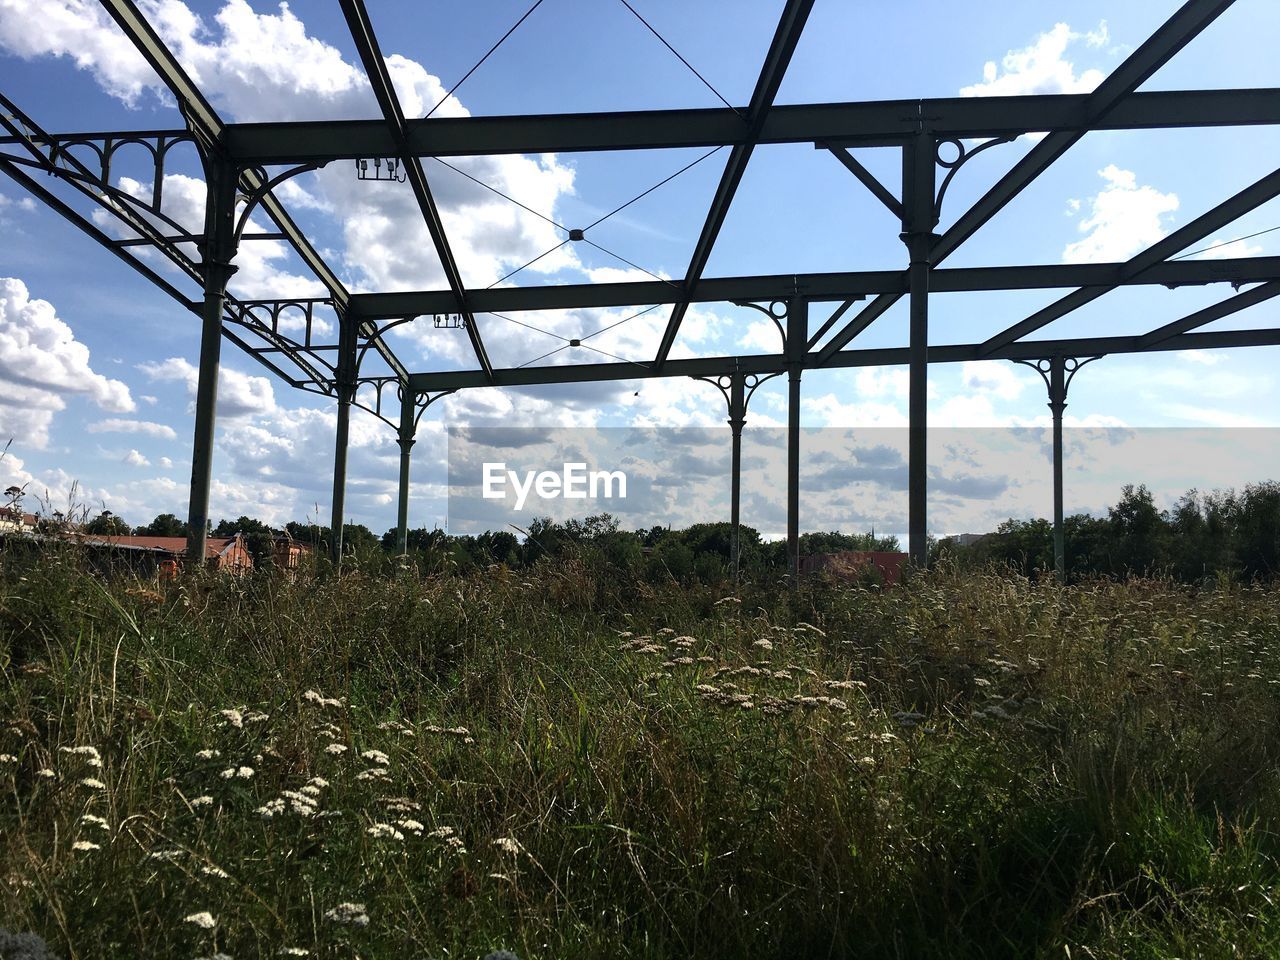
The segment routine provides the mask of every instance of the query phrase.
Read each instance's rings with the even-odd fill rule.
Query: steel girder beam
[[[649,281],[504,288],[469,291],[469,303],[476,312],[509,312],[603,308],[682,302],[725,302],[782,300],[798,294],[810,301],[842,301],[852,297],[907,292],[907,274],[903,270],[705,278],[691,294],[683,282]],[[1106,286],[1116,285],[1122,263],[937,269],[931,273],[930,290],[937,293]],[[1280,278],[1280,256],[1161,263],[1122,283],[1126,285],[1198,285],[1217,282],[1260,282]],[[361,294],[351,295],[349,313],[360,319],[379,320],[450,312],[454,303],[450,290]]]
[[[1080,110],[1080,126],[1055,130],[1037,144],[1002,178],[944,232],[932,249],[932,263],[939,264],[996,215],[1091,129],[1097,129],[1136,89],[1232,4],[1235,0],[1189,0],[1140,46],[1090,94],[1086,95]],[[885,295],[873,301],[829,342],[822,355],[825,362],[866,328],[898,299],[898,295]],[[928,130],[937,136],[937,130],[929,122]]]
[[[858,147],[895,145],[917,132],[919,116],[930,117],[930,129],[942,139],[980,139],[1017,135],[1031,131],[1128,130],[1185,127],[1236,126],[1280,123],[1280,89],[1247,88],[1243,89],[1145,92],[1126,95],[1106,115],[1088,122],[1088,94],[969,98],[945,98],[772,106],[754,142],[761,145],[816,142]],[[749,131],[733,109],[705,109],[520,116],[411,119],[406,120],[407,151],[421,157],[590,152],[641,149],[703,148],[746,144]],[[263,165],[348,160],[397,154],[397,143],[383,120],[352,120],[227,124],[224,143],[238,162]]]
[[[410,389],[417,391],[456,390],[488,386],[511,387],[614,381],[629,381],[667,377],[714,377],[739,371],[745,374],[777,373],[786,370],[786,356],[779,354],[738,357],[729,356],[670,360],[661,368],[630,363],[605,363],[495,369],[492,383],[478,371],[446,371],[410,375]],[[1127,354],[1269,346],[1280,346],[1280,329],[1265,329],[1181,334],[1144,347],[1139,336],[1098,337],[1013,342],[990,356],[982,355],[982,344],[929,345],[929,364],[1002,359],[1036,359],[1059,354],[1074,356]],[[910,360],[907,347],[843,350],[821,369],[836,369],[904,365]],[[805,369],[818,369],[808,364]]]
[[[1242,216],[1246,213],[1280,194],[1280,170],[1276,170],[1228,200],[1184,226],[1121,265],[1116,276],[1116,285],[1139,276],[1145,271]],[[984,350],[990,353],[1060,318],[1109,292],[1116,286],[1100,286],[1077,290],[987,340],[983,345]]]
[[[492,367],[473,315],[468,306],[466,291],[420,159],[408,149],[406,119],[393,85],[363,0],[340,0],[344,15],[367,75],[395,144],[393,154],[401,160],[451,291],[456,301],[450,311],[461,314],[478,363],[485,374],[491,374]]]
[[[694,294],[746,168],[815,0],[788,0],[772,40],[745,116],[745,139],[733,147],[722,174],[688,268],[684,284],[685,289],[690,295]],[[667,360],[690,301],[683,300],[676,303],[670,316],[654,362],[660,367]]]

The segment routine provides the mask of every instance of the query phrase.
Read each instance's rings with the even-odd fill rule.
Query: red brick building
[[[187,545],[186,538],[127,535],[87,535],[77,538],[78,542],[91,549],[112,554],[117,553],[123,558],[131,556],[154,561],[161,574],[174,573],[185,561]],[[253,571],[253,559],[241,534],[226,538],[209,537],[206,542],[206,563],[212,569],[237,575],[243,575]]]

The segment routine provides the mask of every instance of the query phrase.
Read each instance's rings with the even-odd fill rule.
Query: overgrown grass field
[[[345,575],[308,581],[192,579],[162,588],[87,574],[69,556],[0,564],[0,928],[38,933],[62,957],[253,957],[476,958],[501,947],[528,958],[1012,957],[1097,958],[1271,957],[1280,954],[1280,592],[1269,586],[1198,589],[1147,580],[1060,588],[994,574],[933,572],[895,590],[810,584],[792,598],[778,583],[726,588],[626,585],[575,561],[456,577]]]

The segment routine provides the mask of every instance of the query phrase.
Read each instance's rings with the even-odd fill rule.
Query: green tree
[[[180,537],[184,538],[188,536],[188,526],[186,522],[180,520],[174,515],[170,513],[164,513],[156,516],[149,524],[137,527],[133,531],[135,535],[161,537]]]
[[[108,510],[104,510],[85,525],[85,532],[96,535],[115,536],[130,535],[131,527],[120,517]]]

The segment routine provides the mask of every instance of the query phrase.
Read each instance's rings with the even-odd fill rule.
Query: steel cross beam
[[[1192,221],[1121,265],[1116,276],[1117,285],[1127,279],[1131,279],[1231,222],[1258,206],[1280,195],[1280,170],[1276,170],[1228,200]],[[990,353],[1060,318],[1112,290],[1115,286],[1102,286],[1076,290],[1020,322],[988,339],[983,345],[984,352]]]
[[[704,278],[691,293],[683,282],[648,281],[499,288],[469,291],[469,303],[476,312],[513,312],[621,307],[682,302],[729,302],[782,300],[797,294],[811,302],[838,301],[871,295],[906,293],[907,273],[901,270],[870,271]],[[930,291],[938,293],[1104,286],[1116,284],[1122,263],[1104,263],[938,269],[931,272]],[[1259,282],[1280,278],[1280,257],[1251,257],[1216,260],[1178,261],[1158,264],[1140,274],[1122,281],[1122,285],[1198,285],[1217,282]],[[348,313],[362,320],[383,320],[451,312],[455,303],[449,290],[352,294]]]
[[[1088,119],[1089,94],[1057,94],[970,98],[938,98],[772,106],[755,138],[756,144],[814,143],[854,147],[900,145],[918,129],[917,117],[930,117],[930,127],[940,138],[969,140],[1013,136],[1032,131],[1111,130],[1280,124],[1280,90],[1269,88],[1140,92],[1123,97],[1105,116]],[[746,143],[749,131],[737,109],[713,108],[522,116],[407,118],[406,125],[407,150],[417,156],[445,157],[737,146]],[[336,161],[393,155],[398,147],[384,120],[339,120],[227,124],[225,143],[234,160],[249,165]]]
[[[363,0],[340,0],[348,26],[385,120],[394,138],[394,154],[401,159],[455,301],[451,311],[461,314],[478,362],[487,375],[492,373],[492,367],[473,315],[468,307],[466,291],[420,159],[408,149],[406,119],[394,88]]]
[[[478,370],[443,371],[410,375],[409,388],[419,392],[466,389],[489,386],[515,387],[611,381],[623,382],[666,377],[716,377],[738,371],[751,375],[786,371],[788,359],[784,354],[671,359],[662,368],[623,362],[495,369],[492,383]],[[1179,334],[1152,344],[1142,344],[1142,336],[1124,336],[1016,341],[988,356],[983,356],[981,343],[929,345],[928,364],[965,362],[983,359],[1034,359],[1056,354],[1089,355],[1130,354],[1280,345],[1280,328]],[[909,361],[908,347],[850,349],[839,353],[822,369],[839,369],[906,365]]]
[[[1079,127],[1055,130],[1042,140],[945,232],[932,248],[932,263],[939,264],[990,220],[1091,129],[1095,128],[1145,81],[1229,7],[1235,0],[1189,0],[1141,45],[1084,100]],[[898,300],[899,295],[884,295],[871,302],[819,353],[824,364]]]
[[[745,139],[732,148],[693,254],[684,283],[685,292],[692,294],[696,289],[763,126],[812,8],[814,0],[788,0],[769,48],[745,117]],[[666,361],[688,308],[688,299],[676,303],[666,326],[654,363],[660,368]]]

